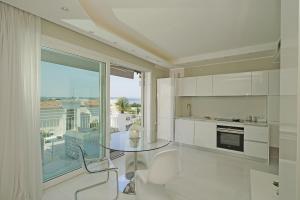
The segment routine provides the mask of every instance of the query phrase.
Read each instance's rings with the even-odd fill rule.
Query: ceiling
[[[212,62],[216,60],[241,59],[253,58],[253,56],[273,56],[276,44],[280,37],[280,0],[173,0],[153,0],[149,1],[143,0],[31,0],[3,0],[5,2],[81,33],[149,61],[165,67],[185,67]]]

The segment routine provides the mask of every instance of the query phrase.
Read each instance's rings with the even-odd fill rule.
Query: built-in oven
[[[243,152],[244,150],[244,127],[234,126],[221,125],[217,125],[217,146],[218,148],[222,148],[232,150]]]

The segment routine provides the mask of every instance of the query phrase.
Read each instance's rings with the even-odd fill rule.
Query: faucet
[[[192,115],[191,104],[187,104],[188,116],[191,117]]]

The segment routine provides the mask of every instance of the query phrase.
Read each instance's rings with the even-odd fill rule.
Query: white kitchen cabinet
[[[244,127],[244,151],[245,155],[259,158],[268,159],[269,157],[269,127],[262,127],[248,125]]]
[[[213,92],[214,96],[236,96],[251,95],[251,72],[247,72],[243,73],[226,74],[218,75],[214,75],[213,78]]]
[[[269,153],[269,148],[267,143],[258,142],[246,141],[244,143],[244,151],[245,155],[255,157],[264,159],[268,159]]]
[[[200,76],[196,78],[196,96],[213,96],[213,76]]]
[[[268,93],[270,95],[280,95],[280,71],[279,69],[277,70],[272,70],[268,71],[268,86],[269,84]]]
[[[251,141],[266,142],[266,144],[269,140],[269,128],[267,127],[254,126],[250,125],[246,125],[245,127],[244,125],[244,139],[247,140]]]
[[[217,139],[216,134],[216,123],[214,122],[199,121],[195,121],[195,131],[194,144],[198,146],[209,148],[216,148],[216,143]]]
[[[194,127],[195,123],[194,120],[184,119],[176,119],[175,122],[175,141],[180,143],[193,145],[194,143]]]
[[[268,95],[268,71],[254,71],[256,72],[251,72],[252,80],[252,95]]]
[[[182,78],[179,78],[177,79],[176,88],[177,91],[176,92],[177,96],[196,96],[196,78],[194,77],[186,77]]]

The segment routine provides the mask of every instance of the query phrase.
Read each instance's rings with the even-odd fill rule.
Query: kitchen
[[[232,73],[226,73],[226,69],[222,72],[208,72],[209,75],[201,73],[193,73],[187,77],[183,75],[190,69],[177,69],[172,72],[173,78],[162,79],[158,80],[158,137],[174,139],[179,144],[189,145],[202,150],[215,151],[236,156],[242,156],[246,158],[269,162],[271,156],[278,159],[279,145],[279,111],[280,72],[278,68],[275,68],[279,65],[274,60],[269,63],[272,68],[264,69],[260,71],[252,71],[254,67],[246,69],[247,71]]]

